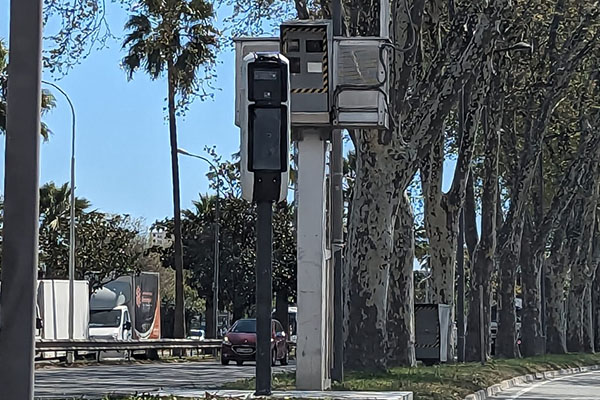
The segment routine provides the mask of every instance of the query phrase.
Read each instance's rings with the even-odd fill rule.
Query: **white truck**
[[[137,275],[128,275],[120,277],[106,284],[100,289],[93,293],[90,300],[90,311],[89,334],[91,339],[126,340],[132,340],[160,339],[160,306],[159,277],[158,273],[143,272]]]
[[[61,340],[69,339],[69,280],[38,280],[36,317],[39,322],[36,332],[36,340]],[[74,280],[73,339],[80,340],[84,340],[88,339],[89,308],[89,289],[88,282],[84,280]],[[65,352],[43,352],[36,355],[40,358],[56,358],[65,356]]]

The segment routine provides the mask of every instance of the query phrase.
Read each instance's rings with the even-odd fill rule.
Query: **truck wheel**
[[[286,351],[283,358],[280,360],[280,364],[283,366],[284,366],[288,365],[288,352]]]
[[[244,362],[242,361],[236,361],[236,364],[239,366],[243,366]]]
[[[277,361],[277,352],[275,348],[272,353],[272,366],[275,366]]]
[[[221,360],[221,364],[225,366],[229,365],[229,360],[227,360],[222,358]]]

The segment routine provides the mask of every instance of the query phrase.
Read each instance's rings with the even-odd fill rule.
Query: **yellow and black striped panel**
[[[323,38],[323,49],[324,49],[322,65],[323,73],[323,86],[327,91],[328,87],[328,44],[327,35],[328,34],[324,33]]]
[[[319,94],[328,93],[329,89],[328,68],[328,49],[327,26],[284,26],[282,29],[282,38],[283,42],[287,42],[287,36],[288,32],[322,32],[323,50],[322,67],[323,83],[321,88],[299,88],[291,89],[291,94]]]
[[[440,347],[440,341],[438,337],[437,340],[433,343],[425,343],[427,344],[421,343],[415,343],[415,347],[420,348],[436,348]]]
[[[294,94],[316,94],[327,93],[328,89],[326,88],[298,88],[294,89],[291,89],[291,93]]]
[[[415,311],[416,311],[420,309],[431,310],[437,310],[438,306],[438,304],[416,304],[414,305]]]
[[[324,31],[326,32],[327,27],[325,26],[286,26],[282,27],[282,39],[285,41],[287,38],[287,33],[290,32],[315,32]]]

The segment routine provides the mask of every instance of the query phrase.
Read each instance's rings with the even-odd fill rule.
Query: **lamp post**
[[[42,83],[51,86],[60,92],[66,99],[71,109],[72,121],[71,150],[70,179],[70,207],[69,236],[69,302],[68,319],[69,317],[68,330],[69,340],[73,340],[74,332],[74,288],[75,266],[75,154],[76,120],[75,110],[72,102],[70,98],[64,90],[54,83],[42,80]],[[73,353],[69,352],[67,357],[72,358]],[[67,360],[72,362],[73,360]]]
[[[211,332],[213,338],[217,339],[218,325],[218,304],[219,282],[219,266],[220,250],[219,246],[220,230],[220,177],[219,172],[215,164],[205,157],[191,153],[183,149],[179,148],[177,153],[202,160],[209,164],[210,166],[215,172],[217,179],[215,217],[216,218],[214,234],[214,251],[213,282],[212,291],[213,289],[213,306],[212,315],[214,323],[213,324],[213,332]]]

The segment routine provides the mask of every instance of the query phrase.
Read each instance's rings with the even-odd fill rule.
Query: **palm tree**
[[[8,63],[8,49],[3,41],[0,39],[0,134],[6,134],[6,97],[8,73],[7,69]],[[55,97],[47,90],[42,90],[42,101],[41,105],[42,115],[55,107]],[[47,125],[42,122],[40,132],[44,140],[48,139],[51,132]]]
[[[183,278],[183,258],[177,146],[176,114],[178,109],[185,111],[185,107],[196,95],[205,96],[204,81],[211,78],[216,56],[218,31],[212,26],[214,15],[213,6],[204,0],[141,0],[134,9],[135,14],[131,16],[125,26],[129,32],[122,46],[129,52],[123,59],[123,66],[131,79],[140,66],[154,80],[163,76],[166,69],[168,92],[168,109],[171,153],[174,217],[174,244],[176,280],[176,293],[174,327],[174,334],[178,339],[185,336],[184,315]]]
[[[70,214],[70,197],[71,189],[67,183],[57,187],[52,181],[40,187],[39,215],[40,217],[40,241],[39,245],[40,249],[40,263],[45,269],[44,277],[49,278],[54,278],[65,275],[60,272],[66,272],[68,267],[68,242],[65,235],[69,230]],[[85,209],[90,208],[90,202],[82,198],[76,198],[75,203],[75,214],[79,218]]]

